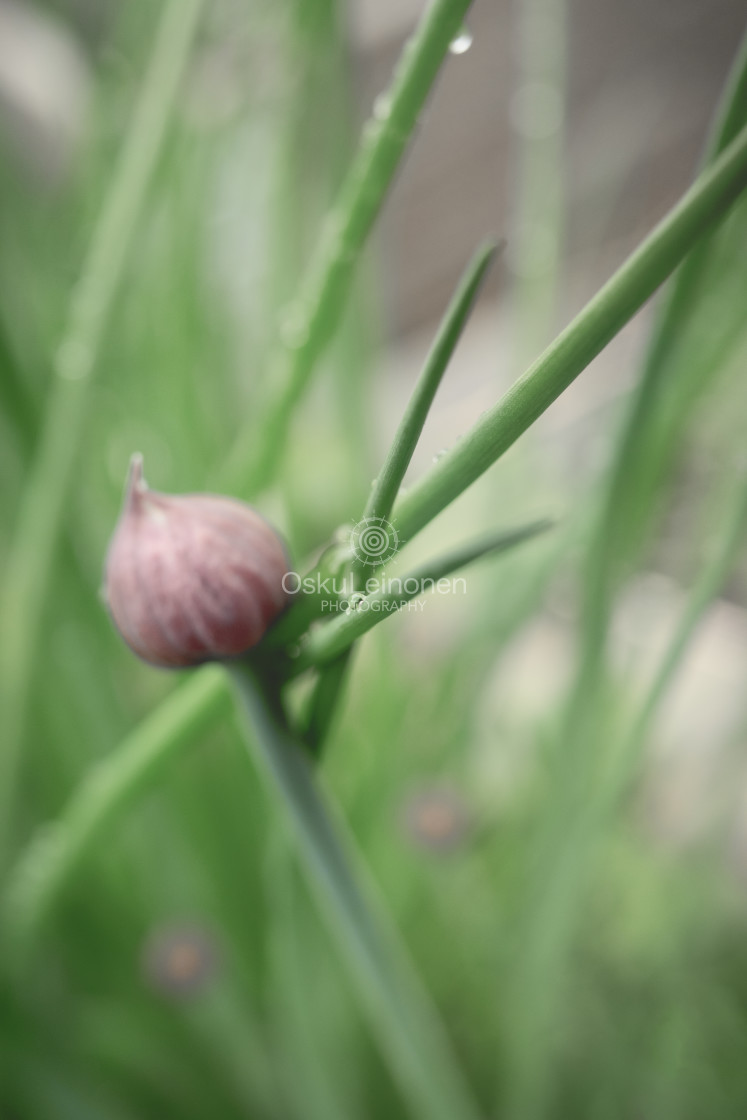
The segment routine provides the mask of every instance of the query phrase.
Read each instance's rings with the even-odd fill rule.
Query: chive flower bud
[[[105,574],[105,595],[114,623],[127,644],[142,659],[157,666],[178,668],[240,655],[258,644],[271,624],[287,605],[289,597],[282,584],[289,567],[286,551],[278,534],[253,508],[238,500],[211,494],[168,495],[149,489],[143,478],[142,456],[132,458],[123,509],[108,550]]]

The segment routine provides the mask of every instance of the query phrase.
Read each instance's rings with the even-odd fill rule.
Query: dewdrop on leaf
[[[107,553],[104,594],[113,620],[124,640],[139,657],[156,666],[179,668],[237,656],[256,646],[290,600],[282,582],[290,567],[284,545],[272,527],[251,507],[237,500],[210,494],[167,495],[149,489],[143,479],[141,455],[132,458],[123,509]]]

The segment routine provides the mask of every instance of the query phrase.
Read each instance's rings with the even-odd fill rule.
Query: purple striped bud
[[[251,507],[235,499],[209,494],[166,495],[149,489],[143,479],[141,455],[132,458],[123,510],[108,550],[105,577],[106,599],[116,627],[132,650],[147,662],[164,667],[182,667],[240,655],[258,644],[269,626],[286,607],[289,597],[282,584],[289,562],[282,541],[269,524]]]

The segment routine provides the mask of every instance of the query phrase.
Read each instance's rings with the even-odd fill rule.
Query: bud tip
[[[126,505],[130,508],[136,507],[138,500],[148,491],[148,487],[143,476],[143,455],[137,451],[131,457],[126,487],[126,492],[125,499]]]

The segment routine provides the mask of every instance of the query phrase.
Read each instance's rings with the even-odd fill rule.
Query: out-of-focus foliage
[[[553,538],[474,577],[453,633],[430,642],[443,603],[387,623],[367,639],[322,769],[431,990],[486,1116],[737,1120],[747,1113],[747,953],[743,847],[733,844],[736,789],[745,779],[740,740],[725,743],[721,797],[707,827],[682,851],[659,832],[641,767],[634,767],[623,796],[595,817],[608,746],[623,740],[641,698],[630,666],[612,668],[588,706],[592,729],[576,750],[558,739],[566,693],[546,678],[573,660],[575,629],[560,601],[582,574],[599,479],[589,476]],[[152,485],[174,492],[209,487],[241,422],[260,396],[266,359],[322,214],[343,169],[349,129],[343,12],[330,0],[236,3],[210,3],[105,345],[53,579],[23,756],[22,801],[12,854],[60,812],[87,771],[171,688],[173,679],[140,665],[115,636],[98,595],[101,567],[131,451],[142,450]],[[388,1119],[406,1115],[247,756],[230,716],[200,738],[85,864],[57,910],[32,968],[0,983],[0,1112],[24,1120]],[[64,176],[47,182],[3,135],[0,159],[0,493],[4,553],[38,435],[53,348],[146,58],[156,14],[143,0],[125,5],[73,5],[91,98]],[[740,205],[717,235],[697,307],[683,331],[656,414],[636,501],[651,511],[635,558],[688,587],[704,562],[744,440],[746,205]],[[375,464],[368,455],[367,313],[354,298],[313,396],[304,404],[281,483],[262,506],[287,531],[293,556],[305,558],[362,507]],[[503,476],[480,482],[477,501],[493,505],[498,489],[505,523],[542,511],[558,490],[530,455],[517,455]],[[747,574],[740,563],[728,588],[736,609],[745,605]],[[549,644],[563,649],[546,674],[541,657]],[[533,640],[534,658],[523,676],[514,667]]]

